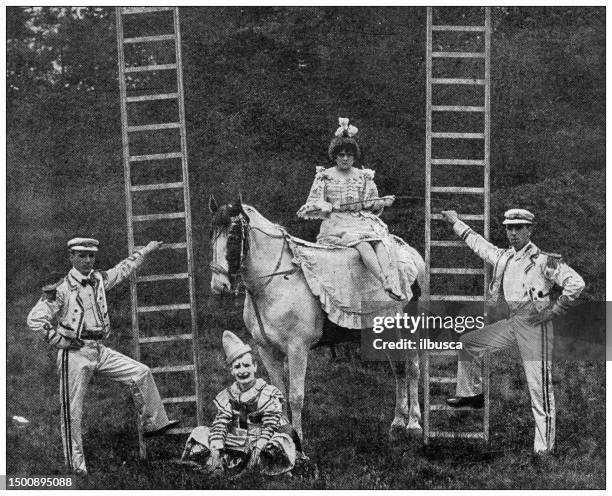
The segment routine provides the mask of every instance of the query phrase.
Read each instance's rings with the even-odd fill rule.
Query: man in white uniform
[[[551,374],[553,338],[552,317],[564,314],[570,305],[578,298],[584,287],[584,280],[557,255],[543,252],[530,241],[534,216],[530,211],[522,209],[512,209],[505,212],[506,233],[511,246],[507,249],[500,249],[487,241],[459,219],[455,211],[442,211],[445,220],[452,225],[455,232],[480,257],[493,266],[493,275],[487,293],[487,304],[497,308],[507,305],[507,317],[492,324],[463,335],[461,339],[464,348],[459,351],[456,396],[446,401],[452,407],[470,406],[480,409],[483,405],[479,357],[484,350],[495,351],[507,348],[517,343],[523,363],[531,398],[532,410],[535,420],[534,452],[538,454],[550,453],[554,446],[555,436],[555,407]],[[554,284],[562,288],[562,293],[554,303],[549,296]]]
[[[43,295],[28,316],[27,321],[29,328],[59,350],[57,361],[60,378],[61,416],[61,429],[66,463],[76,474],[87,475],[87,469],[82,447],[81,424],[83,400],[88,384],[95,373],[130,386],[140,413],[140,419],[146,437],[160,434],[177,425],[179,421],[169,421],[149,367],[103,345],[101,341],[111,333],[106,300],[106,291],[123,281],[140,265],[147,254],[159,248],[162,243],[154,241],[107,271],[93,271],[99,242],[90,238],[74,238],[68,242],[69,256],[73,267],[66,276],[43,287]]]

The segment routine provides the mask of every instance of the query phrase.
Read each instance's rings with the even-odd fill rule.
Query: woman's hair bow
[[[340,117],[339,120],[340,127],[335,131],[335,136],[339,137],[343,136],[348,137],[353,137],[358,132],[358,128],[352,125],[349,125],[349,119]]]

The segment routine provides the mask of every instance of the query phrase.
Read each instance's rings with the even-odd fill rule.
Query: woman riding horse
[[[306,203],[296,212],[299,217],[307,219],[323,219],[317,240],[319,244],[338,245],[356,248],[360,252],[361,259],[370,272],[379,280],[390,297],[397,300],[402,299],[397,272],[391,261],[390,252],[392,243],[387,226],[379,217],[384,207],[390,207],[396,198],[392,195],[379,198],[372,169],[358,168],[354,167],[354,162],[360,158],[360,149],[355,138],[358,128],[349,124],[349,118],[339,118],[340,125],[329,145],[328,156],[336,165],[330,168],[317,167],[317,172]]]

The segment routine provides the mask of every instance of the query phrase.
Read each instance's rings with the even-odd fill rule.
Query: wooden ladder
[[[432,8],[427,7],[426,72],[426,184],[425,207],[425,235],[426,289],[431,301],[448,302],[483,302],[484,311],[484,295],[431,294],[431,274],[443,274],[450,278],[470,275],[483,277],[483,288],[488,286],[488,274],[484,267],[443,267],[440,260],[432,267],[431,247],[447,248],[449,257],[461,247],[467,247],[463,241],[432,239],[432,221],[443,221],[442,214],[432,212],[432,195],[444,194],[455,198],[459,195],[475,195],[482,198],[483,208],[482,213],[460,213],[460,219],[484,222],[484,238],[489,238],[490,185],[489,181],[490,163],[490,45],[491,26],[490,8],[484,8],[484,25],[458,25],[434,24]],[[477,431],[466,431],[431,429],[431,412],[470,411],[474,408],[452,408],[443,403],[432,403],[430,387],[433,383],[442,387],[456,384],[456,378],[438,374],[432,375],[429,368],[434,368],[433,357],[457,356],[454,351],[428,351],[423,352],[424,382],[424,443],[428,444],[432,438],[459,438],[489,441],[489,358],[487,353],[482,360],[484,407],[482,429]],[[444,186],[432,184],[432,166],[474,167],[483,169],[484,179],[482,187]],[[467,158],[439,158],[432,155],[432,139],[445,140],[483,140],[483,156]],[[433,77],[433,59],[442,61],[446,59],[484,59],[484,74],[470,77]],[[479,132],[442,132],[431,130],[434,112],[438,118],[447,115],[460,116],[469,113],[479,113],[483,115],[484,128]],[[434,51],[433,33],[472,34],[484,37],[484,51]],[[449,85],[476,86],[484,87],[484,101],[469,104],[453,102],[434,104],[432,96],[438,88]]]
[[[202,408],[197,361],[197,325],[189,186],[179,15],[178,7],[117,7],[116,12],[120,97],[128,245],[130,253],[135,249],[134,226],[145,226],[157,232],[171,221],[184,223],[185,240],[164,239],[164,244],[157,256],[163,258],[156,265],[164,268],[164,257],[179,257],[184,268],[173,273],[133,274],[130,279],[132,328],[135,359],[141,360],[141,346],[162,355],[173,346],[185,346],[188,341],[192,349],[188,363],[156,366],[152,362],[148,364],[154,374],[168,378],[168,374],[187,373],[193,375],[192,390],[183,395],[161,398],[165,405],[195,404],[197,425],[202,425]],[[154,285],[159,294],[173,294],[163,288],[169,282],[185,281],[189,301],[179,301],[168,304],[143,304],[138,302],[138,287],[143,284]],[[130,139],[136,135],[153,139],[165,132],[180,133],[175,137],[181,147],[161,153],[131,153]],[[151,124],[129,123],[128,114],[135,114],[134,104],[153,106],[161,101],[176,102],[172,112],[179,116]],[[133,204],[147,195],[154,195],[156,201],[163,203],[162,194],[182,191],[182,209],[169,212],[133,214]],[[166,334],[151,334],[151,329],[141,329],[140,321],[148,315],[157,314],[176,320],[181,312],[189,312],[189,332],[169,334],[167,327],[160,330]],[[174,162],[179,180],[157,181],[135,184],[133,169]],[[126,66],[126,46],[145,50],[166,43],[165,47],[175,59],[167,63],[155,62],[155,56],[147,56],[146,64]],[[140,21],[147,26],[147,14],[157,13],[168,26],[172,25],[172,32],[152,35],[125,36],[125,23],[136,24]],[[170,78],[172,89],[161,92],[156,81],[159,74],[174,71],[177,78]],[[138,77],[147,79],[149,90],[127,96]],[[140,458],[146,458],[146,449],[141,426],[139,425]],[[182,426],[167,432],[171,434],[189,433],[194,426]]]

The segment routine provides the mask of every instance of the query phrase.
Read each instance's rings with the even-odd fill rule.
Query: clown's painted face
[[[255,364],[251,353],[247,353],[232,362],[231,367],[231,373],[234,379],[238,384],[241,390],[245,391],[252,387],[256,380],[255,375],[257,371],[257,365]]]

